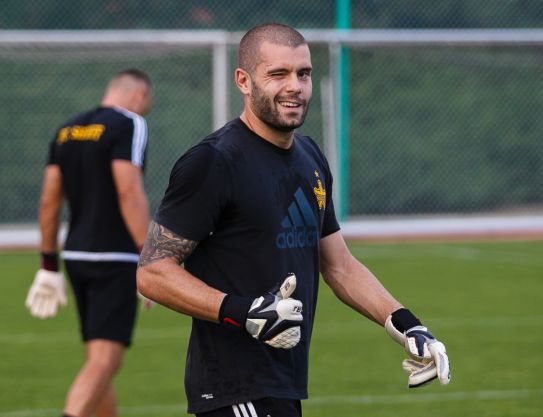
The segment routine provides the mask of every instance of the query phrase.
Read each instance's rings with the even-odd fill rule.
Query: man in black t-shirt
[[[239,49],[239,67],[235,73],[236,85],[245,98],[242,115],[210,135],[183,155],[174,166],[164,198],[151,223],[138,268],[138,288],[146,297],[194,318],[187,357],[185,383],[189,412],[208,417],[270,416],[301,417],[301,399],[307,398],[308,355],[317,298],[319,272],[342,301],[372,320],[384,326],[392,337],[406,347],[413,359],[407,363],[411,386],[421,385],[436,377],[445,385],[449,380],[448,362],[444,348],[411,313],[392,297],[374,276],[348,252],[335,216],[332,195],[332,177],[326,159],[312,139],[294,132],[304,121],[312,93],[310,52],[305,39],[295,29],[279,24],[268,24],[254,27],[242,38]]]
[[[63,276],[58,267],[57,239],[62,201],[66,197],[70,212],[68,235],[62,255],[77,303],[82,338],[85,344],[86,361],[69,390],[64,407],[64,415],[74,417],[112,417],[117,416],[115,394],[112,381],[121,364],[125,348],[130,345],[136,315],[137,297],[135,274],[140,250],[145,238],[149,222],[149,209],[143,186],[142,172],[147,141],[147,126],[143,116],[151,106],[152,88],[148,75],[138,70],[130,69],[119,72],[111,80],[99,107],[78,115],[61,126],[50,145],[49,156],[44,176],[39,215],[42,263],[27,296],[26,305],[34,316],[44,318],[56,316],[58,305],[65,305],[67,301]]]

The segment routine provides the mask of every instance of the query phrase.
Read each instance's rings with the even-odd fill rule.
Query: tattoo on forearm
[[[139,266],[144,266],[162,259],[169,258],[174,258],[179,265],[184,262],[197,246],[198,242],[183,238],[165,227],[152,221],[149,227],[149,231],[139,261]]]

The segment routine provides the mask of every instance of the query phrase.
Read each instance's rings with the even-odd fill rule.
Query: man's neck
[[[258,117],[246,110],[244,110],[240,116],[240,118],[246,125],[249,129],[262,138],[276,146],[284,149],[288,149],[292,146],[294,135],[293,131],[285,132],[274,129],[260,120]]]

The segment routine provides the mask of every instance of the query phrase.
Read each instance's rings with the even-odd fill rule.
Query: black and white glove
[[[225,297],[222,303],[219,314],[219,321],[224,324],[239,327],[244,327],[247,332],[256,339],[261,341],[275,348],[290,349],[298,344],[301,336],[302,310],[302,302],[290,297],[296,289],[296,276],[291,272],[280,286],[255,299],[235,296],[230,294]]]
[[[403,346],[411,358],[403,361],[402,365],[404,370],[409,374],[408,381],[409,388],[415,388],[426,384],[437,378],[442,385],[447,385],[450,381],[450,370],[449,361],[444,344],[435,338],[408,309],[403,308],[393,312],[386,320],[385,324],[385,328],[388,334],[396,341]]]

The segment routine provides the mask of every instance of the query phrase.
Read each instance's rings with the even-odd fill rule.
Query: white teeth
[[[300,105],[301,104],[290,102],[279,102],[282,106],[289,107],[299,107]]]

